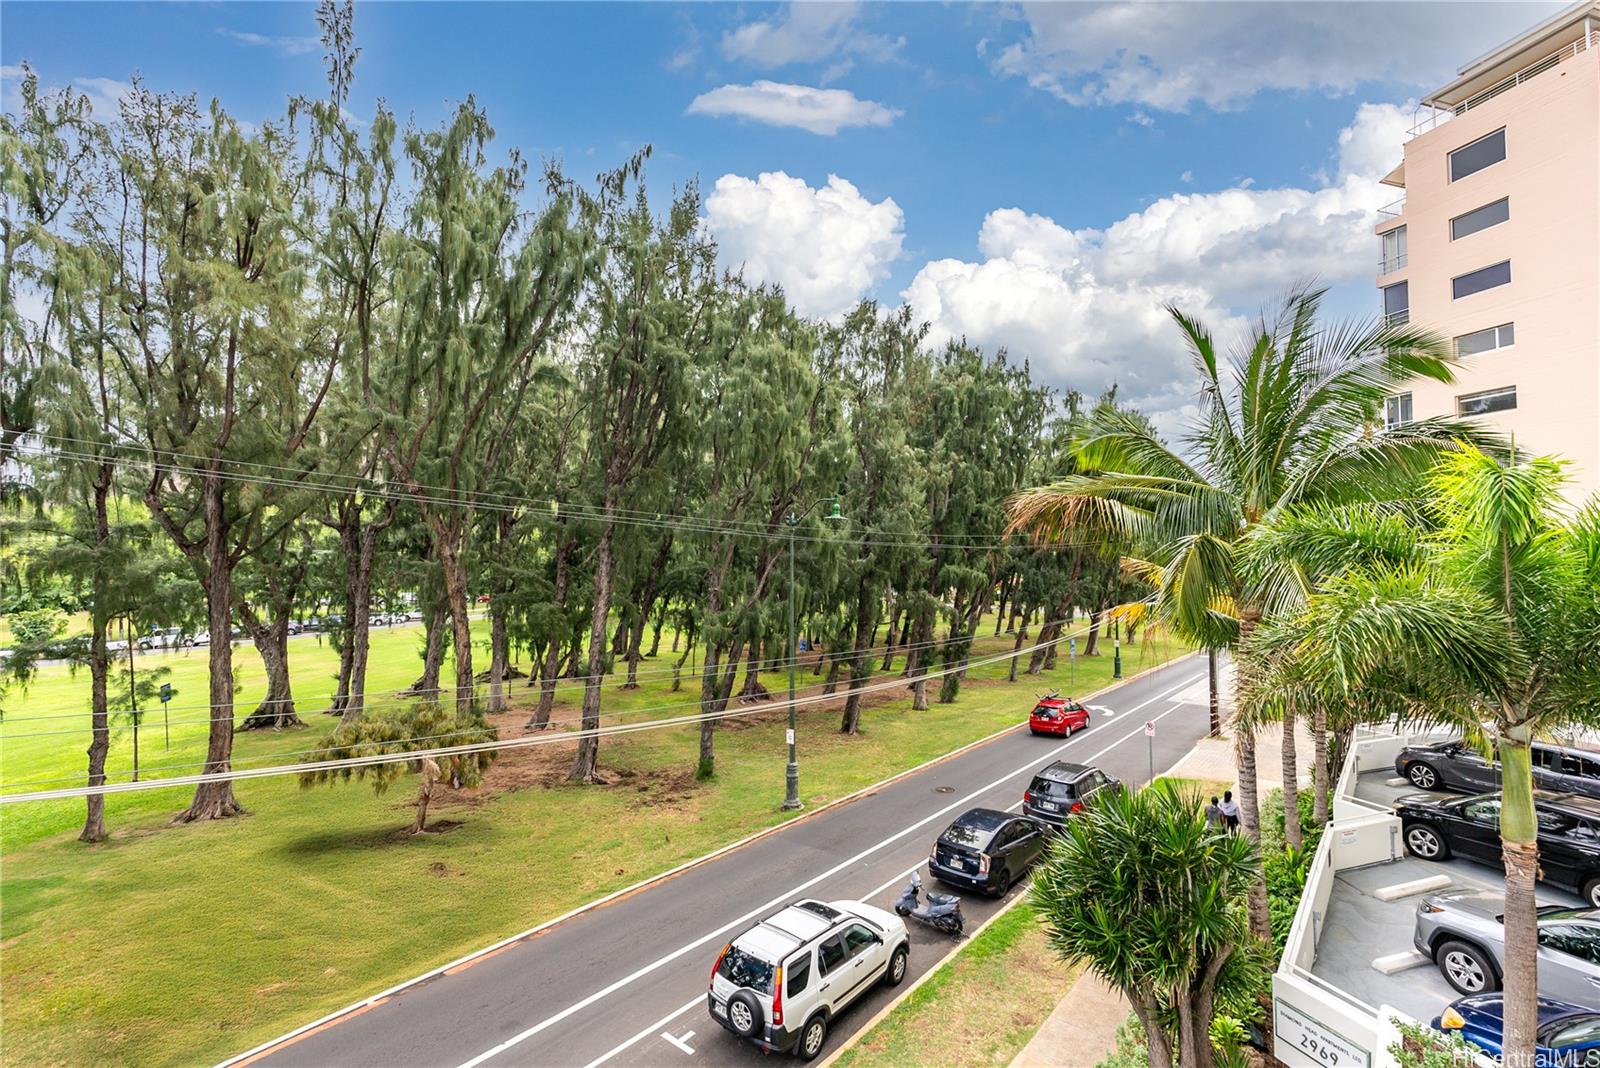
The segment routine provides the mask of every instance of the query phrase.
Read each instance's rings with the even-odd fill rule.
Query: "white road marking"
[[[674,1036],[667,1032],[663,1031],[660,1036],[665,1039],[688,1055],[694,1055],[695,1050],[687,1044],[687,1040],[695,1035],[695,1030],[689,1030],[681,1036]]]
[[[787,903],[797,894],[930,822],[996,787],[1044,759],[1053,758],[1084,737],[1078,735],[1040,757],[1034,758],[998,779],[897,833],[731,922],[672,952],[465,1063],[460,1068],[472,1068],[596,1002],[719,935],[778,905]],[[584,1068],[594,1068],[641,1041],[659,1032],[679,1016],[705,1001],[704,995],[700,995],[590,1062]],[[1142,725],[1084,759],[1089,763],[1143,732]],[[1132,713],[1168,697],[1181,688],[1192,684],[1192,679],[1180,683],[1128,710]],[[917,864],[884,883],[863,898],[871,898],[920,868],[925,861],[919,860]],[[1175,701],[1168,709],[1154,717],[1159,720],[1184,706]],[[1021,803],[1017,802],[1007,807],[1008,811]]]

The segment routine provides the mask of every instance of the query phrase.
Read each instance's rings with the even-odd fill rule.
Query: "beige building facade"
[[[1404,147],[1404,162],[1383,180],[1405,192],[1380,215],[1378,283],[1385,315],[1427,327],[1450,339],[1461,362],[1454,384],[1418,381],[1387,402],[1387,423],[1447,415],[1472,416],[1512,436],[1520,452],[1559,454],[1570,461],[1570,498],[1583,501],[1600,485],[1600,1],[1573,6],[1461,69],[1459,77],[1424,100],[1419,123]]]

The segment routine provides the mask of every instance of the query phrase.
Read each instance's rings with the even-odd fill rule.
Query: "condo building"
[[[1453,384],[1418,379],[1386,402],[1385,421],[1391,425],[1425,417],[1456,415],[1478,418],[1512,438],[1520,452],[1558,454],[1570,461],[1570,498],[1583,501],[1600,485],[1600,3],[1585,0],[1460,68],[1458,78],[1424,98],[1399,166],[1382,180],[1405,194],[1380,212],[1378,285],[1385,317],[1426,327],[1450,339],[1460,362]]]

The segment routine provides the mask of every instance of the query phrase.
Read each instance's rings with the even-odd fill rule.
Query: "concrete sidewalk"
[[[1130,1006],[1120,992],[1108,986],[1096,976],[1085,973],[1075,982],[1061,1002],[1012,1062],[1009,1068],[1091,1068],[1112,1051],[1117,1030],[1130,1014]]]

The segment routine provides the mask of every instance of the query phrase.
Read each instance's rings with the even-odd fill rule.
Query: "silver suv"
[[[743,933],[723,947],[712,970],[708,999],[708,1012],[718,1024],[767,1051],[794,1052],[807,1061],[821,1053],[832,1017],[872,988],[876,980],[895,986],[905,978],[910,943],[903,921],[888,911],[857,902],[801,900]]]
[[[1414,937],[1415,948],[1437,964],[1447,981],[1462,994],[1483,994],[1501,989],[1504,953],[1504,895],[1493,891],[1468,890],[1428,896],[1418,907]],[[1600,1010],[1600,909],[1574,909],[1548,905],[1538,910],[1538,992],[1541,996]]]

